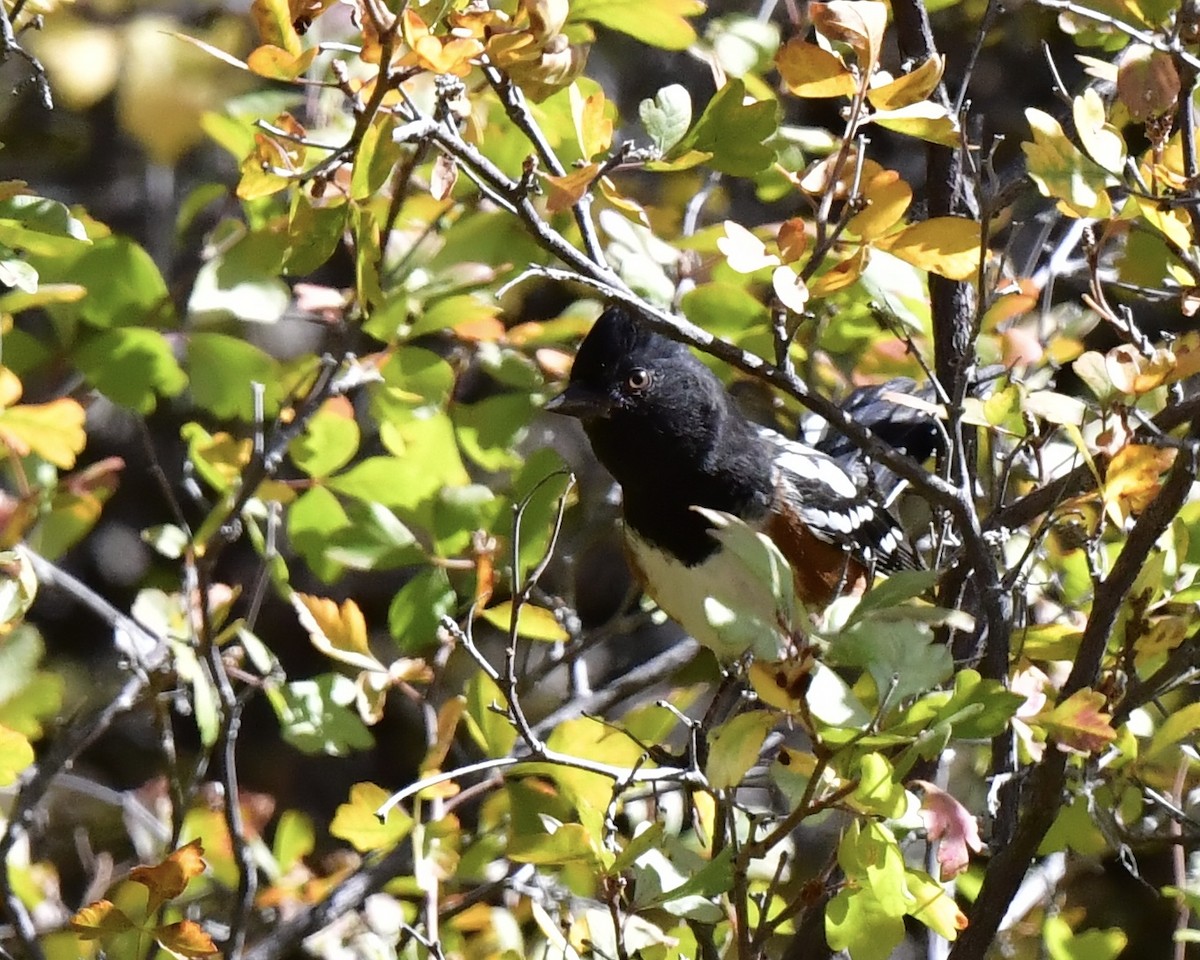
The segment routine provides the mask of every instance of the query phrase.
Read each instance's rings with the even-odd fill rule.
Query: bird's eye
[[[652,379],[651,373],[644,368],[635,368],[629,374],[627,378],[627,384],[630,390],[637,392],[642,392],[650,386]]]

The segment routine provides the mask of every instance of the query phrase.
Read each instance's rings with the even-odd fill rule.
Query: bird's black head
[[[763,440],[733,406],[719,378],[682,345],[649,331],[631,312],[614,305],[601,315],[579,348],[566,390],[549,402],[546,409],[580,419],[598,459],[622,486],[625,522],[648,541],[665,546],[686,563],[698,562],[716,548],[705,521],[690,508],[692,504],[735,513],[752,520],[766,510],[773,487],[770,455]]]
[[[630,311],[616,305],[603,312],[578,349],[567,388],[547,405],[547,409],[581,419],[598,458],[622,484],[649,475],[661,478],[695,468],[709,457],[723,431],[744,424],[717,377],[682,345],[648,330]]]

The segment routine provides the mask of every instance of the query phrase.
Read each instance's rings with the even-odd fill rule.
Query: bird
[[[876,570],[893,571],[917,565],[898,524],[866,486],[832,456],[745,419],[717,376],[683,345],[653,332],[632,310],[618,303],[605,309],[579,345],[565,388],[546,404],[545,410],[579,419],[596,457],[621,487],[625,548],[633,573],[650,597],[700,643],[729,659],[745,652],[744,635],[725,631],[713,609],[734,609],[769,627],[778,622],[778,595],[732,550],[720,527],[718,515],[730,515],[771,540],[791,567],[795,595],[806,607],[826,605],[838,595],[865,591]]]

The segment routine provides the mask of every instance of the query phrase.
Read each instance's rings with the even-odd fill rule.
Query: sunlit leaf
[[[776,66],[789,91],[797,96],[816,98],[850,96],[858,89],[859,81],[855,75],[837,55],[814,44],[798,39],[792,39],[777,53]]]
[[[872,105],[880,110],[895,110],[924,100],[934,91],[941,80],[945,65],[945,58],[939,54],[935,53],[920,64],[916,69],[887,83],[871,87],[868,91],[868,98]]]
[[[383,820],[376,813],[389,797],[388,791],[372,783],[358,783],[350,788],[349,800],[338,807],[330,824],[329,831],[331,835],[347,841],[361,852],[390,849],[406,837],[412,828],[412,820],[400,806],[393,806]]]
[[[982,254],[980,225],[975,221],[961,217],[936,217],[910,225],[898,233],[878,241],[877,245],[893,255],[921,269],[957,280],[971,278],[978,271]]]
[[[715,789],[735,788],[758,759],[765,737],[777,720],[771,712],[759,710],[742,713],[723,723],[709,734],[709,751],[705,772],[711,786]]]
[[[191,880],[203,873],[206,868],[203,846],[197,838],[177,849],[156,865],[135,867],[129,873],[129,879],[147,887],[149,891],[149,912],[153,912],[163,903],[181,895]]]
[[[530,603],[521,605],[517,628],[518,634],[527,638],[547,642],[564,642],[569,639],[569,635],[559,622],[553,612]],[[507,634],[511,628],[512,614],[512,601],[505,601],[479,613],[481,617],[494,626]]]

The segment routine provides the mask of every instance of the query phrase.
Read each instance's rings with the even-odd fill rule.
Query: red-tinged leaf
[[[192,878],[202,874],[206,867],[201,841],[196,839],[175,851],[157,865],[134,867],[129,874],[129,879],[144,885],[149,889],[148,910],[152,914],[163,903],[180,895]]]
[[[156,928],[154,932],[155,938],[163,948],[179,956],[186,958],[201,958],[215,956],[219,953],[212,939],[197,922],[189,920],[183,920],[178,922]]]
[[[921,269],[955,280],[968,279],[977,273],[982,255],[980,225],[976,221],[960,217],[937,217],[914,224],[895,234],[876,242],[876,246]]]
[[[446,199],[451,193],[458,179],[458,172],[457,165],[454,159],[444,154],[439,154],[434,163],[430,176],[430,193],[433,198],[440,201]]]
[[[776,66],[790,92],[799,97],[824,98],[850,96],[858,90],[859,81],[855,75],[837,55],[814,44],[794,38],[781,48],[776,58]]]
[[[807,225],[802,218],[797,217],[784,221],[780,226],[777,237],[777,244],[782,259],[785,264],[795,263],[803,256],[807,249],[808,243]]]
[[[828,3],[812,2],[808,5],[808,12],[816,29],[830,40],[844,42],[856,52],[860,72],[868,77],[878,62],[887,22],[888,10],[885,4],[876,0],[832,0]]]
[[[92,940],[124,932],[133,928],[134,924],[126,915],[110,901],[102,899],[94,902],[76,912],[70,920],[70,928],[84,940]]]
[[[968,868],[970,851],[981,852],[984,847],[979,834],[977,819],[955,797],[930,782],[917,780],[915,784],[923,789],[924,793],[921,812],[929,838],[938,842],[937,857],[940,868],[940,880],[946,881],[956,877]]]
[[[1141,122],[1160,116],[1174,109],[1181,90],[1181,81],[1171,54],[1154,49],[1144,44],[1131,44],[1122,55],[1117,76],[1117,94],[1134,121]]]
[[[1078,691],[1050,711],[1035,719],[1045,728],[1061,748],[1086,753],[1097,752],[1115,740],[1117,735],[1111,724],[1111,716],[1102,711],[1108,700],[1101,692],[1090,689],[1083,689]]]
[[[568,210],[582,199],[599,173],[600,165],[596,163],[590,163],[560,177],[545,175],[544,179],[548,186],[547,211],[553,215]]]

